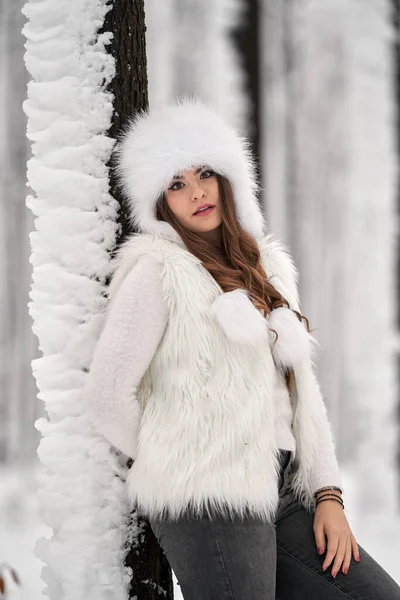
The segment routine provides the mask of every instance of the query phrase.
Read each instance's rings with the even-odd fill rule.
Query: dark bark
[[[129,117],[142,109],[148,109],[148,89],[145,28],[144,0],[119,0],[108,13],[105,19],[104,30],[112,32],[114,37],[108,49],[114,57],[116,65],[116,74],[111,85],[111,91],[114,95],[114,112],[109,135],[115,139],[120,131],[124,128]],[[128,216],[128,207],[125,199],[118,188],[113,169],[110,169],[110,192],[120,203],[120,212],[118,221],[121,228],[118,246],[123,240],[130,232],[130,226]],[[109,166],[113,166],[112,160]]]
[[[260,155],[260,129],[261,125],[260,120],[261,116],[260,111],[260,42],[259,21],[260,17],[259,0],[246,0],[243,12],[243,18],[238,26],[231,34],[233,41],[236,45],[240,56],[240,63],[243,67],[245,75],[245,85],[249,101],[250,108],[249,113],[249,130],[247,135],[251,143],[253,151],[258,161],[259,173],[260,171],[259,157]]]
[[[114,35],[113,40],[108,49],[116,61],[116,75],[109,88],[114,95],[114,113],[109,134],[112,138],[116,138],[125,125],[128,118],[139,111],[148,107],[148,91],[144,4],[143,0],[119,0],[107,14],[102,31],[111,31]],[[171,568],[146,518],[134,511],[129,516],[128,531],[138,529],[142,532],[135,536],[136,544],[130,539],[125,540],[128,551],[125,563],[132,568],[133,574],[131,582],[130,597],[140,600],[169,600],[173,598],[173,585]],[[118,222],[120,226],[117,249],[131,230],[127,203],[118,187],[111,159],[110,164],[110,193],[120,204]],[[131,466],[130,460],[127,467]]]

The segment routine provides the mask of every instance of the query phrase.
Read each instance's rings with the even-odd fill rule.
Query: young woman
[[[186,98],[156,111],[142,113],[130,121],[117,146],[117,173],[129,203],[133,226],[139,231],[123,243],[116,257],[103,330],[96,347],[85,396],[94,426],[112,445],[133,460],[126,485],[131,503],[148,519],[178,579],[185,600],[341,599],[400,600],[400,587],[356,542],[345,516],[340,476],[330,424],[312,361],[315,341],[298,303],[298,272],[287,248],[265,230],[265,223],[256,198],[258,187],[254,162],[247,140],[231,129],[212,108],[194,98]]]

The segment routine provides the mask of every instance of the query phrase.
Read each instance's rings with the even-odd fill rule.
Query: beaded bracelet
[[[341,491],[343,490],[338,487],[330,486],[326,486],[328,487],[324,487],[318,490],[314,493],[314,498],[316,498],[316,497],[319,492],[326,491],[332,491],[336,490],[342,492],[340,493],[344,493]]]
[[[330,497],[326,497],[322,499],[318,499],[316,503],[316,505],[317,507],[319,503],[328,500],[332,500],[336,501],[340,503],[343,509],[344,509],[344,504],[342,500],[336,496],[332,496]]]

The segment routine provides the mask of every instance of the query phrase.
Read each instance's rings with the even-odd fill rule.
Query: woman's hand
[[[342,507],[336,500],[327,500],[317,505],[314,517],[314,523],[313,527],[318,553],[323,554],[326,549],[326,544],[325,535],[327,538],[327,553],[322,567],[324,571],[334,559],[334,561],[331,573],[334,578],[341,567],[344,574],[347,574],[350,564],[352,553],[356,561],[360,561],[358,545],[352,533]],[[328,492],[332,494],[335,492]]]

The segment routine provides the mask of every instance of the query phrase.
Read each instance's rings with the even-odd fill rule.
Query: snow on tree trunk
[[[48,417],[37,420],[35,426],[43,435],[37,451],[43,466],[40,496],[43,519],[52,530],[52,537],[37,540],[35,553],[45,564],[41,575],[46,585],[45,592],[51,600],[98,600],[127,598],[130,573],[123,565],[129,533],[125,527],[128,510],[124,480],[125,471],[109,444],[94,432],[82,411],[82,392],[101,324],[101,312],[104,305],[105,283],[109,274],[109,251],[115,246],[117,203],[110,195],[107,163],[115,141],[107,135],[113,110],[112,95],[103,88],[114,76],[114,60],[105,50],[111,34],[97,32],[111,6],[104,0],[82,2],[54,0],[27,1],[22,10],[28,20],[22,31],[26,38],[25,62],[32,79],[28,85],[28,97],[23,106],[28,119],[27,137],[32,141],[33,156],[28,163],[28,184],[34,192],[25,201],[35,217],[35,230],[30,235],[33,271],[29,308],[42,356],[32,362],[33,371]]]

